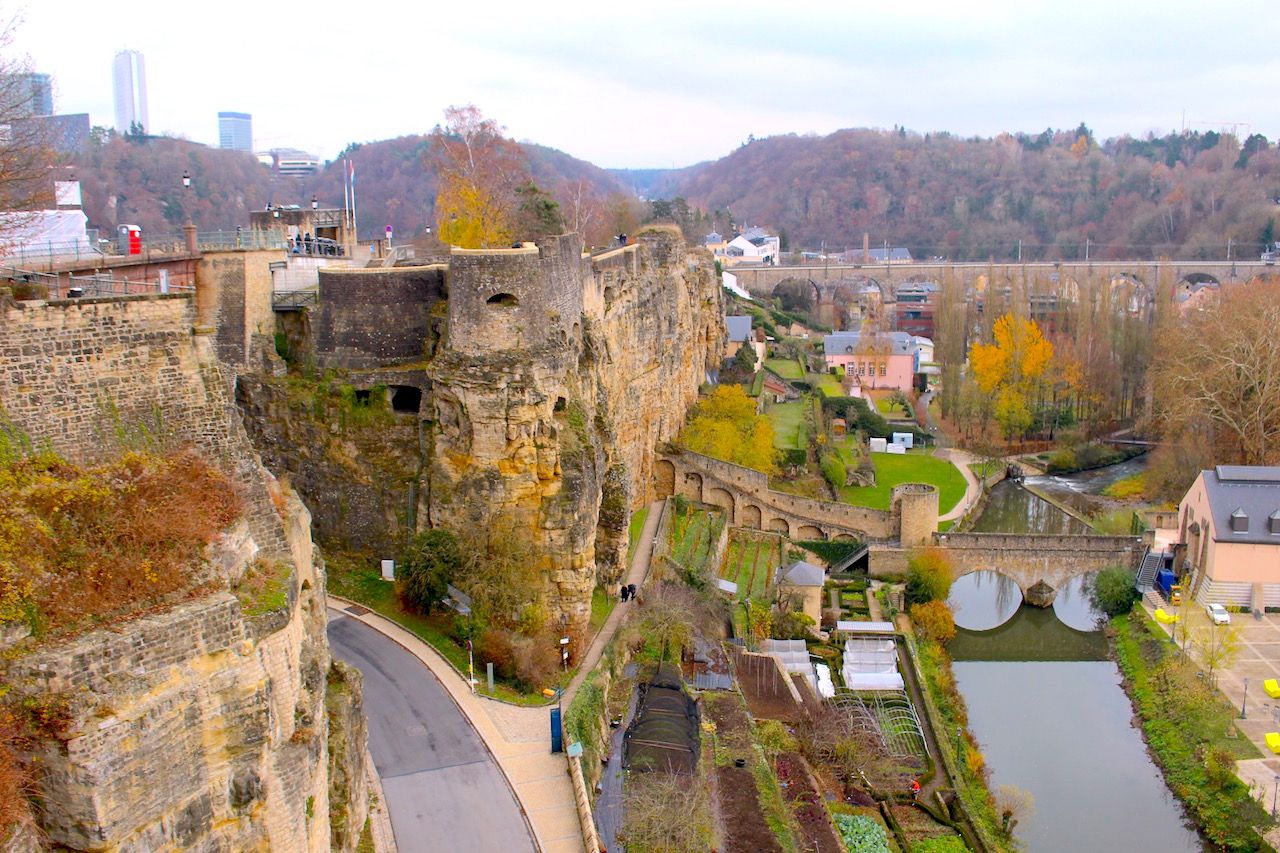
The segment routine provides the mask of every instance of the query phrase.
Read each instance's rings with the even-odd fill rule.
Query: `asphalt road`
[[[369,626],[330,609],[328,635],[333,655],[358,668],[364,676],[364,706],[368,718],[369,748],[380,775],[399,853],[489,853],[493,851],[531,851],[537,850],[513,792],[477,734],[430,669],[397,644]]]

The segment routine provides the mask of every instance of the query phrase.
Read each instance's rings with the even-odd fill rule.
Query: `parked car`
[[[1215,603],[1207,606],[1207,612],[1212,622],[1217,625],[1224,625],[1229,624],[1230,620],[1229,613],[1222,604]]]

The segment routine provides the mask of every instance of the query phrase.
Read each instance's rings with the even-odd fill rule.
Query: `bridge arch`
[[[827,537],[822,529],[816,526],[807,524],[798,526],[796,535],[799,540],[825,540]]]
[[[742,507],[741,515],[738,521],[741,527],[758,530],[761,526],[762,514],[759,506],[749,504]]]
[[[702,501],[702,495],[703,479],[700,473],[694,472],[686,472],[683,477],[680,487],[680,494],[689,499],[696,501]]]
[[[765,529],[772,532],[778,532],[790,539],[790,524],[786,519],[779,517],[774,517],[769,520]]]
[[[726,489],[716,486],[711,486],[706,492],[704,499],[705,503],[725,509],[731,522],[735,517],[735,502],[733,497]]]
[[[675,487],[676,471],[673,463],[665,459],[658,459],[655,468],[655,499],[662,500],[675,494]]]

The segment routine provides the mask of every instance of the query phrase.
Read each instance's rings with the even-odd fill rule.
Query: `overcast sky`
[[[834,3],[790,2],[458,2],[454,0],[308,2],[159,0],[16,0],[0,0],[23,17],[9,50],[54,76],[57,112],[90,112],[94,124],[113,124],[111,58],[126,46],[145,55],[151,130],[216,144],[218,110],[250,112],[257,149],[298,147],[330,159],[348,143],[430,131],[447,105],[473,102],[516,137],[551,146],[602,166],[672,167],[723,156],[751,135],[825,133],[844,127],[893,127],[969,135],[1073,127],[1085,120],[1099,137],[1223,126],[1280,138],[1280,12],[1263,2],[1217,2],[952,2]]]

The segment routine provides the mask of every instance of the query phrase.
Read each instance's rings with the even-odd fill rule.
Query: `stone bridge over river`
[[[1072,577],[1088,574],[1115,565],[1137,568],[1145,549],[1141,538],[1132,536],[1015,534],[993,533],[939,533],[934,535],[936,544],[947,550],[952,560],[957,578],[975,571],[990,570],[1008,576],[1017,583],[1025,596],[1029,588],[1042,581],[1055,590],[1061,589]]]

